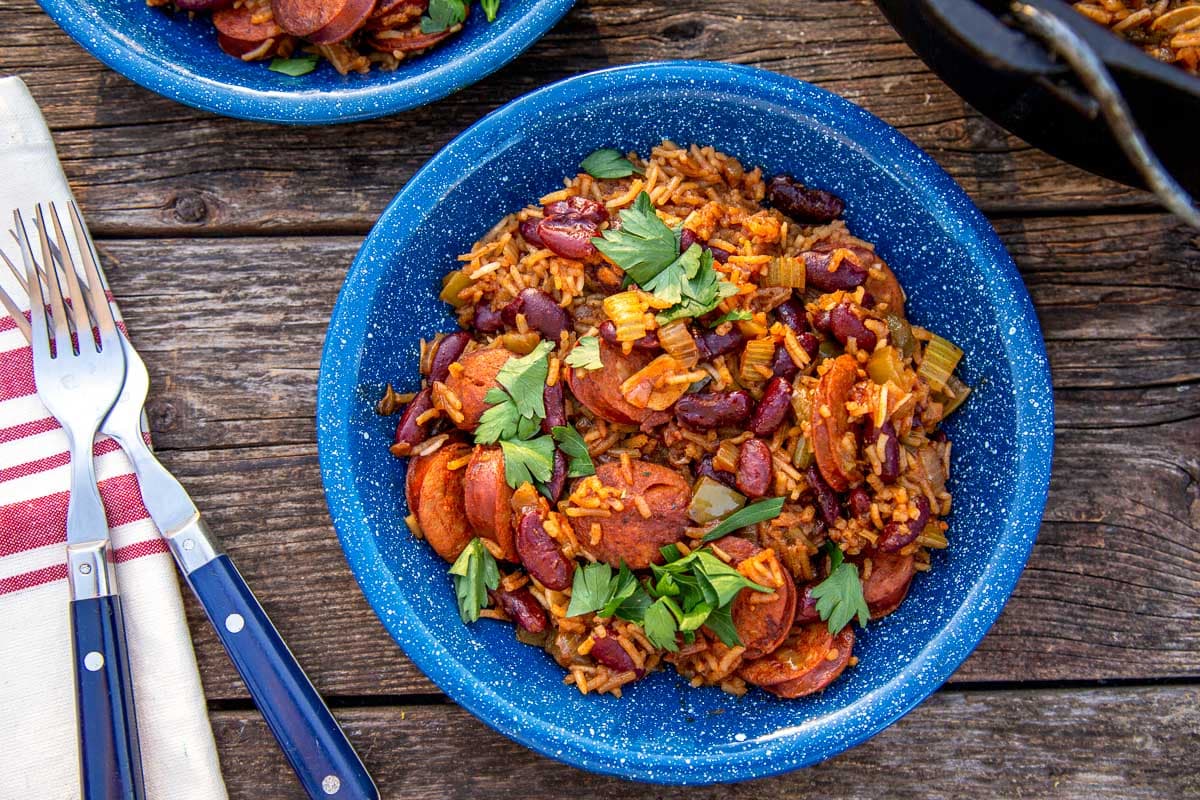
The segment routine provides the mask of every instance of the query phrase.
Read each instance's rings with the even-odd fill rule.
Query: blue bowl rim
[[[576,0],[542,0],[493,40],[436,69],[395,82],[365,82],[359,86],[329,90],[265,91],[226,84],[198,75],[170,69],[114,32],[112,27],[78,11],[72,0],[38,0],[39,5],[74,41],[107,66],[142,87],[187,106],[221,115],[253,121],[294,125],[324,125],[373,119],[405,111],[439,100],[486,77],[509,63],[555,26],[571,8]],[[206,99],[210,94],[235,99],[228,109]],[[418,85],[422,91],[412,91]]]
[[[370,605],[409,658],[456,702],[497,731],[543,755],[589,771],[651,783],[682,786],[722,783],[772,776],[820,762],[862,743],[894,723],[943,684],[982,640],[1009,599],[1036,540],[1048,492],[1054,434],[1052,385],[1044,343],[1032,302],[1016,268],[990,224],[957,183],[923,151],[881,119],[837,95],[802,81],[754,67],[702,61],[661,61],[619,66],[573,76],[526,94],[487,115],[446,145],[409,180],[380,216],[352,264],[333,311],[322,356],[317,399],[318,451],[327,503],[347,561]],[[372,537],[355,533],[366,514],[346,464],[334,462],[328,454],[336,437],[344,453],[349,446],[346,416],[338,407],[353,402],[353,369],[340,376],[331,365],[343,342],[360,342],[365,337],[368,315],[356,315],[341,303],[345,296],[376,287],[382,276],[369,274],[371,239],[385,224],[409,235],[416,223],[404,212],[452,184],[470,159],[455,158],[475,139],[492,137],[509,117],[536,116],[539,108],[577,101],[606,82],[620,77],[622,88],[656,83],[669,73],[724,90],[735,89],[754,101],[773,102],[796,91],[832,105],[850,125],[897,150],[889,168],[906,176],[909,188],[928,200],[959,211],[960,241],[1014,300],[1001,321],[1023,320],[1004,341],[1011,373],[1017,397],[1037,396],[1051,407],[1037,415],[1024,403],[1017,403],[1015,436],[1019,469],[1010,519],[1018,519],[1006,548],[993,553],[957,611],[925,648],[889,681],[831,716],[819,727],[773,739],[769,758],[749,750],[687,757],[624,750],[575,734],[554,738],[527,715],[437,655],[447,653],[438,642],[397,624],[394,615],[381,613],[375,602],[393,580]],[[850,711],[881,696],[888,695],[893,713],[877,717],[866,731],[854,730]],[[361,350],[352,359],[356,368]]]

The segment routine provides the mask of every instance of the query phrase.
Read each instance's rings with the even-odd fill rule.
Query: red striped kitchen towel
[[[0,311],[0,776],[0,798],[54,800],[79,797],[77,735],[65,555],[69,459],[66,437],[36,396],[31,353],[19,328]],[[147,796],[152,800],[220,800],[226,798],[173,562],[146,511],[132,468],[115,441],[101,435],[94,445],[97,474],[115,549],[118,581],[124,606]],[[33,99],[19,78],[0,78],[0,249],[19,266],[21,256],[8,232],[13,208],[20,208],[29,220],[34,202],[53,200],[61,210],[71,198],[49,132]],[[0,267],[0,286],[27,309],[28,299],[8,270]]]

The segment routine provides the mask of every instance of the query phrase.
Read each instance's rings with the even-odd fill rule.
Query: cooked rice
[[[1086,0],[1072,4],[1077,11],[1128,40],[1156,59],[1177,65],[1194,75],[1200,75],[1200,0]]]

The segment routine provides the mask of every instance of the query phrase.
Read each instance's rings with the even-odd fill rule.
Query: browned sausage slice
[[[352,35],[365,24],[368,18],[375,10],[376,0],[344,0],[342,9],[329,23],[305,37],[314,44],[331,44],[343,41]]]
[[[603,368],[595,370],[572,369],[568,381],[571,390],[575,397],[595,415],[611,422],[630,424],[637,424],[654,411],[648,408],[639,408],[629,403],[621,393],[620,388],[624,381],[653,361],[653,354],[635,349],[626,356],[619,347],[601,339],[599,349]]]
[[[494,541],[503,551],[505,560],[517,562],[518,558],[514,540],[514,532],[510,502],[513,493],[505,478],[503,452],[498,446],[476,448],[467,466],[464,481],[465,506],[467,517],[476,535]]]
[[[420,499],[420,491],[422,483],[432,460],[432,456],[414,456],[409,460],[406,476],[406,483],[405,490],[406,500],[410,513],[415,515],[418,510]]]
[[[347,12],[352,16],[360,17],[360,25],[374,8],[373,0],[366,2],[362,0],[272,0],[271,5],[275,20],[284,31],[295,36],[309,38],[329,25],[342,20]]]
[[[905,555],[877,552],[871,555],[872,567],[869,577],[864,581],[864,598],[868,605],[872,620],[883,617],[894,611],[906,597],[915,573],[915,561],[912,555]]]
[[[212,15],[212,21],[218,32],[218,44],[224,52],[238,58],[257,49],[268,39],[276,39],[276,44],[270,49],[274,51],[285,38],[283,30],[273,19],[258,23],[253,20],[254,12],[249,8],[244,6],[236,8],[226,8],[215,11]]]
[[[791,699],[809,695],[824,689],[839,677],[849,663],[852,653],[855,637],[851,626],[847,625],[833,638],[831,646],[826,650],[824,658],[814,667],[795,679],[762,687],[767,691],[782,698]]]
[[[738,635],[746,649],[744,655],[746,659],[757,659],[773,651],[781,645],[789,633],[796,613],[797,594],[792,576],[784,566],[772,555],[784,577],[783,585],[772,595],[744,588],[734,600],[731,611],[732,619]],[[739,537],[729,536],[713,542],[713,546],[730,556],[732,565],[736,567],[741,562],[762,552],[762,548],[748,540]]]
[[[664,466],[635,459],[631,466],[633,482],[627,482],[620,463],[607,463],[597,467],[596,476],[604,486],[622,489],[623,511],[613,511],[609,517],[572,517],[572,525],[581,547],[595,558],[616,567],[623,561],[632,569],[645,569],[652,563],[662,563],[661,547],[682,541],[688,522],[687,510],[691,494],[690,484],[676,471]],[[651,513],[649,517],[642,517],[636,501],[637,497],[643,498]],[[595,545],[591,541],[591,527],[594,522],[600,525],[601,537]]]
[[[466,516],[464,497],[465,468],[451,470],[446,466],[450,461],[462,459],[470,454],[470,447],[460,442],[443,446],[429,457],[421,479],[416,513],[419,525],[426,540],[437,553],[448,562],[453,562],[474,536]]]
[[[461,400],[464,419],[457,427],[471,432],[477,427],[481,416],[489,405],[484,399],[489,390],[498,386],[496,377],[500,370],[514,355],[508,350],[503,348],[489,348],[469,352],[458,361],[464,368],[456,374],[453,370],[445,382],[447,387]]]
[[[455,31],[451,29],[435,33],[422,33],[418,23],[405,28],[381,30],[373,33],[368,37],[367,42],[371,47],[385,53],[413,53],[425,50],[453,35]]]
[[[795,698],[821,690],[839,676],[849,662],[854,641],[853,629],[848,625],[835,636],[830,634],[824,621],[794,626],[782,645],[771,654],[762,658],[744,663],[737,673],[745,680],[783,697]]]
[[[876,304],[887,303],[887,312],[905,316],[905,295],[901,286],[894,273],[886,263],[876,255],[872,254],[873,258],[869,263],[869,271],[864,286],[873,298]]]

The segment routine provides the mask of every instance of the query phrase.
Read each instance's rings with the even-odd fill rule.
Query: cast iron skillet
[[[1009,0],[875,0],[891,23],[926,64],[975,108],[1030,143],[1080,167],[1133,186],[1151,188],[1123,150],[1101,114],[1099,103],[1085,90],[1071,68],[1053,56],[1041,40],[1024,32],[1008,13]],[[1074,11],[1066,0],[1026,0],[1065,25],[1089,46],[1107,69],[1151,149],[1174,179],[1193,196],[1200,196],[1200,80],[1173,65],[1159,61]]]

